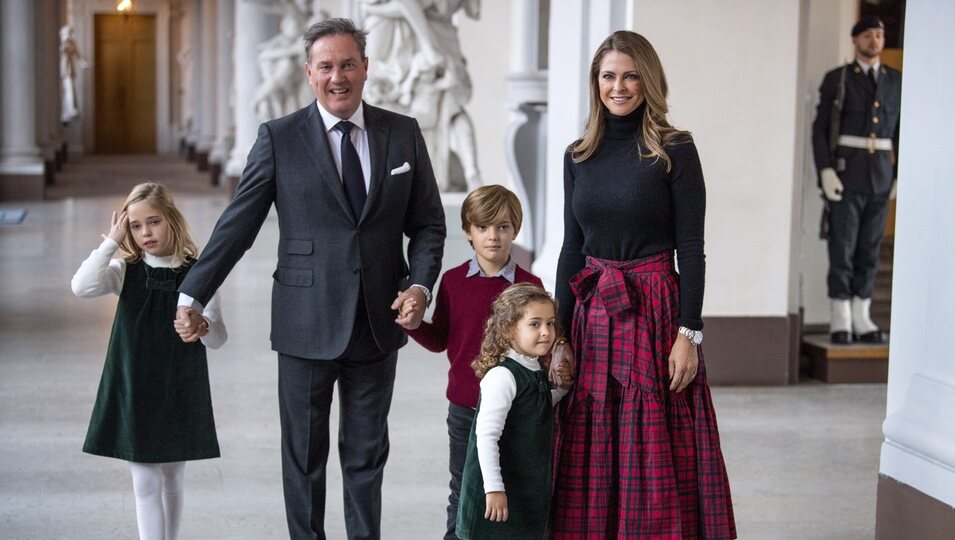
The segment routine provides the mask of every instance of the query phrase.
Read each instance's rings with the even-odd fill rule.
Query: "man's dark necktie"
[[[355,125],[348,121],[341,121],[334,127],[342,133],[341,148],[342,181],[345,193],[356,221],[360,219],[367,196],[359,155],[351,140],[350,131]]]
[[[873,87],[877,87],[877,81],[875,77],[875,68],[870,68],[867,73],[869,79]]]

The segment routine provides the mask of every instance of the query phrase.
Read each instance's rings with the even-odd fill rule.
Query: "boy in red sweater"
[[[449,448],[450,490],[445,539],[456,539],[455,530],[462,471],[465,463],[468,439],[479,395],[479,381],[470,364],[479,355],[485,324],[491,313],[493,300],[510,285],[524,282],[542,286],[541,280],[515,263],[510,256],[511,244],[521,228],[523,214],[519,200],[514,193],[499,185],[487,185],[472,191],[464,200],[461,211],[462,227],[474,251],[474,256],[463,264],[445,272],[441,278],[431,323],[424,322],[416,329],[405,332],[432,353],[447,350],[450,364],[446,395],[449,401],[447,423],[450,442]]]

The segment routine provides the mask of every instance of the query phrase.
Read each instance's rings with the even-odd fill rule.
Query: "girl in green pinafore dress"
[[[78,297],[94,297],[112,293],[119,296],[105,364],[84,447],[84,452],[130,461],[140,539],[176,539],[182,514],[184,461],[220,457],[210,395],[205,347],[219,348],[228,336],[220,313],[218,295],[209,301],[201,315],[189,310],[189,320],[175,321],[179,286],[198,252],[182,216],[164,185],[148,183],[135,186],[119,215],[113,211],[110,229],[100,246],[81,264],[70,285]],[[126,256],[120,260],[111,258],[120,247]]]
[[[493,303],[492,314],[486,326],[481,352],[472,365],[481,381],[481,393],[474,422],[471,429],[462,481],[456,535],[463,540],[478,539],[537,540],[545,537],[551,498],[551,460],[553,417],[553,405],[565,395],[571,380],[569,365],[561,363],[559,375],[563,387],[555,389],[538,358],[550,353],[558,333],[555,300],[540,287],[528,284],[516,284],[503,291]]]

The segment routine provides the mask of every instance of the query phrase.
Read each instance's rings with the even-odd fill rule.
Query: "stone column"
[[[955,202],[955,163],[946,158],[951,152],[951,126],[955,119],[948,94],[940,89],[950,88],[955,78],[938,53],[949,46],[949,33],[939,30],[955,26],[955,4],[944,0],[908,3],[905,12],[905,60],[901,109],[897,205],[892,290],[891,336],[886,408],[877,491],[875,540],[899,538],[949,538],[955,523],[955,386],[955,364],[948,336],[955,299],[955,285],[949,271],[955,264],[955,217],[951,210]]]
[[[252,3],[240,1],[235,4],[235,41],[232,49],[235,83],[235,143],[225,170],[231,189],[235,187],[246,164],[247,156],[255,140],[259,123],[253,107],[254,92],[262,80],[256,61],[259,44],[267,40],[278,32],[278,17],[267,13]]]
[[[179,57],[180,78],[183,92],[181,103],[182,111],[182,138],[186,147],[188,159],[193,162],[196,158],[196,146],[198,142],[202,112],[201,108],[202,104],[201,95],[202,91],[201,70],[202,57],[201,50],[202,46],[200,18],[201,14],[201,0],[187,0],[182,5],[182,15],[180,19],[180,49],[177,53]]]
[[[36,143],[36,66],[35,3],[31,0],[5,0],[0,3],[0,62],[6,75],[13,74],[17,76],[0,76],[0,171],[0,200],[42,200],[44,193],[44,174],[43,161]]]
[[[235,17],[235,0],[217,0],[216,51],[216,137],[209,155],[210,173],[213,184],[218,184],[228,159],[234,139],[234,126],[232,110],[234,97],[233,78],[234,67],[233,56]]]
[[[546,141],[543,121],[547,108],[547,74],[539,59],[539,52],[541,43],[540,20],[549,16],[549,2],[545,0],[517,0],[512,2],[510,72],[507,76],[507,105],[510,112],[510,120],[505,139],[505,151],[511,182],[524,207],[524,218],[521,233],[516,242],[524,249],[530,252],[524,259],[532,259],[543,247],[543,226],[546,180],[546,156],[544,152]]]
[[[201,51],[200,71],[199,113],[196,117],[199,121],[196,148],[197,165],[200,171],[207,171],[209,167],[209,155],[216,137],[216,102],[227,97],[216,92],[216,63],[217,55],[216,46],[217,38],[216,34],[218,13],[217,0],[205,0],[200,3]]]
[[[557,38],[549,40],[547,98],[548,108],[561,113],[547,116],[546,157],[546,191],[543,222],[546,233],[540,253],[534,261],[533,270],[549,289],[553,290],[559,253],[563,238],[563,155],[568,144],[581,135],[588,111],[588,81],[589,65],[596,46],[613,31],[621,28],[621,21],[633,20],[626,15],[630,2],[623,0],[560,0],[560,9],[550,10],[549,34]]]
[[[53,184],[56,169],[59,146],[59,139],[57,131],[59,105],[59,57],[58,14],[54,0],[37,0],[35,4],[36,14],[36,90],[36,129],[37,141],[44,164],[44,178],[47,185]]]

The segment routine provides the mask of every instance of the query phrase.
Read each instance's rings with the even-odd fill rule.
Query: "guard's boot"
[[[887,334],[879,329],[870,318],[871,297],[865,299],[858,297],[853,297],[851,301],[852,327],[859,341],[864,343],[873,344],[882,344],[887,343],[888,339]]]
[[[830,298],[831,308],[830,331],[831,342],[837,344],[851,344],[853,340],[852,323],[852,314],[850,300]]]

